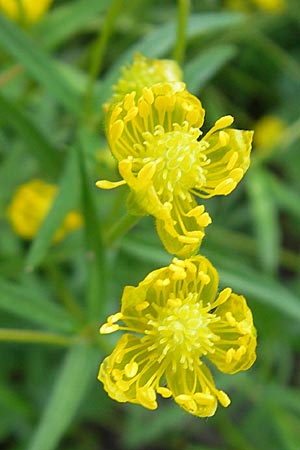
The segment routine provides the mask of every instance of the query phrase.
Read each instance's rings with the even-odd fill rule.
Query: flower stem
[[[186,31],[187,23],[190,7],[190,0],[178,0],[177,17],[178,20],[177,25],[177,40],[173,52],[173,56],[176,61],[180,64],[182,63],[184,56],[186,45]]]
[[[107,246],[111,246],[121,237],[127,233],[136,223],[140,218],[139,216],[135,216],[127,214],[126,214],[108,231],[105,237],[105,241],[107,245]]]
[[[70,346],[74,342],[74,338],[58,334],[46,332],[31,330],[8,329],[0,328],[0,341],[28,343],[47,344],[62,346]]]

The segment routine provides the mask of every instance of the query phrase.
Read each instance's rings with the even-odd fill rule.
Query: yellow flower
[[[48,9],[52,1],[53,0],[0,0],[0,11],[6,15],[10,18],[18,22],[25,23],[33,23],[39,20]]]
[[[25,239],[32,239],[37,233],[50,208],[55,196],[57,192],[57,187],[38,179],[34,179],[20,186],[17,190],[8,208],[8,218],[16,234]],[[82,225],[82,216],[76,211],[70,211],[66,216],[63,222],[54,235],[54,241],[58,242],[64,238],[68,233],[81,227]]]
[[[182,257],[188,257],[197,252],[204,235],[204,229],[211,221],[209,215],[204,212],[204,206],[197,204],[195,196],[205,198],[217,195],[227,195],[235,188],[249,166],[252,137],[252,131],[225,129],[233,123],[232,116],[221,117],[204,137],[200,140],[201,133],[199,129],[203,124],[205,112],[199,100],[185,89],[185,84],[181,82],[160,83],[142,89],[142,94],[137,97],[135,91],[125,95],[123,100],[115,105],[109,117],[107,125],[107,136],[112,153],[117,158],[119,170],[123,180],[116,182],[102,180],[97,182],[98,187],[108,189],[127,184],[131,192],[128,199],[128,211],[134,215],[153,215],[156,219],[158,233],[167,251]]]
[[[286,9],[287,3],[286,5],[286,0],[253,0],[253,3],[259,8],[267,12],[276,13],[281,13]]]
[[[257,9],[271,13],[279,13],[283,12],[286,8],[287,4],[286,0],[225,0],[225,7],[231,10],[247,12]]]
[[[178,64],[174,60],[160,59],[153,59],[145,57],[139,53],[135,54],[133,63],[122,68],[122,77],[118,80],[117,84],[113,86],[114,94],[110,102],[104,107],[107,109],[112,105],[119,101],[121,101],[125,95],[133,91],[135,91],[138,97],[142,94],[143,87],[148,87],[160,82],[171,82],[182,81],[182,72]]]
[[[250,10],[250,6],[248,1],[246,0],[224,0],[225,8],[230,10],[237,11],[247,12]]]
[[[210,371],[203,358],[210,361],[222,372],[230,374],[250,368],[255,361],[256,335],[251,312],[244,297],[233,293],[229,287],[217,294],[218,284],[218,272],[207,259],[201,256],[196,256],[190,259],[182,260],[175,258],[169,266],[153,271],[136,287],[128,286],[124,288],[121,311],[109,317],[100,330],[101,334],[111,333],[118,330],[130,331],[121,337],[112,353],[101,364],[98,377],[110,397],[120,402],[130,402],[139,404],[150,409],[157,409],[156,394],[173,398],[181,407],[190,413],[200,417],[210,416],[215,413],[218,401],[226,408],[231,402],[226,393],[217,389]],[[120,319],[124,325],[118,325]]]
[[[278,117],[271,115],[265,115],[256,122],[254,129],[255,129],[254,140],[256,147],[260,148],[263,150],[269,150],[273,148],[276,144],[280,138],[285,128],[284,122]]]

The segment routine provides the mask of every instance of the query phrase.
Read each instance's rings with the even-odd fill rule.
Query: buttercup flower
[[[256,6],[262,10],[273,13],[281,13],[286,9],[287,3],[286,5],[286,0],[253,0],[253,2]]]
[[[143,88],[162,82],[173,82],[182,81],[182,72],[179,66],[175,61],[166,59],[153,59],[145,57],[139,53],[135,54],[133,63],[122,68],[122,75],[115,86],[113,86],[114,94],[111,100],[105,105],[105,109],[108,110],[110,106],[123,99],[125,95],[134,91],[135,91],[137,97],[141,97]]]
[[[16,234],[25,239],[32,239],[37,233],[44,219],[47,214],[57,192],[57,187],[38,179],[34,179],[20,186],[17,190],[8,208],[8,218]],[[70,211],[66,216],[63,222],[54,235],[54,241],[58,242],[63,239],[66,235],[82,226],[82,216],[76,211]]]
[[[265,115],[259,119],[255,125],[254,141],[257,147],[263,150],[268,150],[273,148],[276,144],[280,138],[286,126],[282,119],[278,117],[271,115]]]
[[[97,182],[98,187],[108,189],[127,184],[130,189],[127,206],[132,215],[153,215],[156,219],[157,231],[167,251],[182,257],[188,257],[196,253],[204,235],[204,229],[211,221],[203,206],[197,204],[195,197],[207,198],[216,195],[227,195],[235,188],[249,166],[251,146],[253,132],[227,128],[233,123],[232,116],[225,116],[218,120],[210,131],[201,139],[202,132],[198,129],[203,125],[205,112],[199,100],[185,89],[185,84],[181,82],[167,82],[156,84],[150,87],[144,87],[140,96],[135,91],[125,95],[123,99],[115,105],[109,116],[107,126],[107,137],[112,152],[118,161],[119,171],[123,179],[117,182],[102,180]]]
[[[0,11],[2,12],[10,18],[18,22],[25,23],[32,23],[38,21],[48,9],[53,0],[0,0]]]
[[[225,0],[225,7],[232,10],[248,12],[257,8],[258,9],[271,13],[282,13],[286,9],[287,5],[286,0]]]
[[[215,413],[218,401],[226,408],[231,402],[226,393],[216,388],[212,375],[206,363],[208,359],[221,371],[229,374],[248,369],[255,362],[256,335],[251,312],[244,297],[233,293],[228,287],[217,295],[218,283],[217,271],[207,259],[201,256],[196,256],[190,259],[182,260],[175,258],[169,266],[151,272],[137,287],[126,286],[123,293],[121,311],[109,317],[99,331],[103,334],[123,330],[128,332],[121,337],[111,355],[106,358],[101,365],[98,377],[110,397],[120,402],[130,402],[139,404],[150,409],[157,409],[157,393],[164,397],[172,397],[184,409],[190,413],[200,417],[210,416]],[[125,325],[118,325],[120,320]]]

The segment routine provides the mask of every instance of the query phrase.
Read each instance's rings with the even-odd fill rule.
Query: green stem
[[[30,330],[10,329],[6,329],[0,328],[0,341],[28,343],[47,344],[62,346],[70,346],[74,342],[74,338],[65,336],[58,334],[38,331]]]
[[[116,241],[121,237],[127,233],[137,222],[140,218],[139,216],[135,216],[127,214],[126,214],[108,231],[104,239],[107,245],[108,246],[112,246],[114,243]]]
[[[84,109],[85,117],[88,117],[91,110],[91,108],[93,93],[97,77],[101,71],[104,59],[106,47],[112,32],[114,23],[120,9],[123,0],[112,0],[110,8],[107,13],[107,15],[103,25],[96,39],[93,50],[91,59],[91,63],[89,73],[89,77],[86,89],[85,98],[85,107]]]
[[[186,30],[190,7],[190,0],[178,0],[177,17],[178,22],[177,23],[177,41],[176,41],[173,53],[173,58],[180,64],[182,63],[184,56],[186,45]]]

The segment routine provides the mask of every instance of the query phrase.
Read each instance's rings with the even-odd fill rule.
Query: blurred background
[[[300,2],[296,0],[194,0],[162,1],[82,0],[24,1],[18,14],[11,0],[0,0],[0,228],[0,450],[127,450],[300,450],[300,176]],[[144,217],[125,236],[109,240],[125,212],[126,188],[102,192],[94,186],[99,178],[119,180],[116,163],[109,153],[104,132],[102,104],[112,95],[111,87],[119,79],[121,66],[131,62],[136,52],[155,58],[174,58],[181,64],[188,89],[200,98],[206,112],[205,126],[208,130],[221,115],[233,114],[236,128],[255,130],[252,164],[243,180],[230,196],[210,199],[204,203],[213,219],[200,250],[219,270],[221,288],[229,286],[236,292],[245,295],[253,313],[258,335],[257,361],[250,371],[233,375],[215,374],[216,385],[230,394],[233,403],[225,410],[221,405],[213,418],[200,419],[185,413],[171,400],[162,400],[157,411],[148,411],[139,406],[114,402],[107,396],[97,378],[99,363],[111,350],[118,336],[98,336],[98,329],[108,315],[118,311],[124,285],[136,285],[149,271],[170,263],[171,259],[158,240],[152,218]]]

